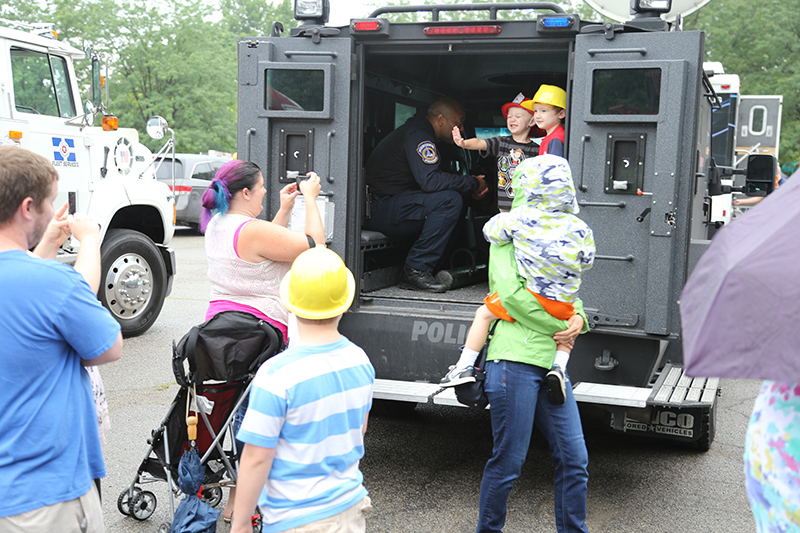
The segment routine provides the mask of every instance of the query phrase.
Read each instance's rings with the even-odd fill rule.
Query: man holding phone
[[[0,481],[0,531],[19,532],[57,531],[69,533],[101,533],[104,529],[99,493],[93,480],[106,476],[89,376],[82,368],[114,361],[122,355],[122,338],[119,324],[99,303],[94,290],[99,284],[99,230],[92,218],[66,215],[67,203],[54,213],[53,203],[58,193],[58,175],[50,162],[35,153],[15,146],[0,146],[0,275],[0,316],[9,318],[0,322],[0,366],[2,370],[0,395]],[[70,232],[82,243],[74,268],[52,259]]]

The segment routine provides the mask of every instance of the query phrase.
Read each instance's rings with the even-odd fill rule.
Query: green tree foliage
[[[213,4],[197,0],[55,0],[40,4],[29,0],[7,0],[0,7],[0,17],[25,22],[54,22],[60,39],[80,48],[86,45],[101,53],[108,64],[109,108],[119,119],[121,126],[136,128],[140,133],[140,140],[155,151],[160,144],[145,134],[146,119],[155,114],[165,117],[176,134],[177,151],[204,152],[210,149],[232,152],[236,151],[237,89],[237,39],[246,36],[268,35],[274,21],[281,21],[286,29],[293,25],[291,0],[282,0],[273,4],[263,0],[221,0],[219,12],[213,12]],[[76,65],[84,99],[88,96],[89,62]]]
[[[112,96],[111,108],[123,124],[142,127],[151,115],[163,115],[176,133],[176,149],[182,152],[199,152],[214,149],[225,151],[235,151],[236,129],[236,53],[235,40],[218,25],[204,20],[210,13],[202,1],[173,1],[169,8],[146,7],[149,3],[139,2],[136,16],[127,16],[120,28],[121,32],[128,35],[124,48],[118,50],[110,85]],[[141,138],[153,149],[159,144],[146,137]]]
[[[237,37],[245,37],[264,36],[270,34],[273,22],[280,22],[285,29],[296,26],[296,22],[293,18],[293,4],[291,0],[276,1],[272,4],[264,0],[220,0],[220,7],[222,18],[222,24],[229,33]]]
[[[800,156],[800,1],[763,0],[756,2],[749,0],[715,0],[685,20],[684,29],[697,29],[706,31],[706,60],[721,62],[726,72],[739,74],[741,82],[741,93],[747,95],[783,95],[783,107],[780,154],[782,162],[797,161]]]
[[[286,29],[294,25],[291,0],[219,0],[219,12],[212,11],[214,4],[193,0],[54,0],[44,2],[25,0],[5,0],[0,7],[0,18],[33,22],[54,22],[61,38],[78,47],[89,45],[104,54],[109,66],[110,109],[119,117],[122,125],[137,128],[143,141],[153,148],[158,144],[144,134],[144,123],[152,113],[164,116],[175,131],[179,150],[189,152],[215,150],[236,151],[237,66],[237,38],[269,35],[273,22],[280,21]],[[800,24],[800,1],[783,2],[776,0],[715,0],[685,20],[684,29],[700,29],[706,32],[706,60],[721,61],[727,72],[740,74],[743,94],[783,94],[784,100],[781,140],[782,161],[798,160],[800,156]],[[600,20],[600,16],[582,0],[561,0],[556,2],[568,12],[579,14],[583,20]],[[462,4],[462,0],[377,0],[371,5]],[[386,16],[393,21],[431,20],[431,13],[409,13]],[[498,12],[499,19],[531,18],[536,12],[505,10]],[[473,12],[441,12],[441,20],[464,20],[479,16]],[[79,73],[79,80],[87,86],[88,62]]]

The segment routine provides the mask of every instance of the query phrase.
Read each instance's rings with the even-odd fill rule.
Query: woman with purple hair
[[[204,211],[200,221],[200,229],[205,235],[205,243],[211,292],[210,301],[205,319],[209,320],[218,313],[231,310],[248,312],[272,325],[287,339],[288,311],[282,303],[279,294],[280,283],[298,255],[316,244],[325,244],[325,234],[316,200],[321,189],[319,176],[311,171],[308,179],[285,186],[280,192],[280,208],[271,222],[257,218],[263,209],[266,192],[264,179],[258,166],[250,161],[232,160],[221,167],[202,198]],[[304,195],[306,209],[304,233],[287,229],[296,196]],[[236,490],[232,488],[223,516],[224,521],[229,523]]]

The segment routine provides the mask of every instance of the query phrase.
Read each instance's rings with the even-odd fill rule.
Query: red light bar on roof
[[[382,30],[382,22],[379,20],[364,20],[360,21],[353,21],[353,29],[356,31],[363,31],[374,32]]]
[[[481,25],[477,26],[473,25],[471,26],[447,26],[425,27],[423,31],[424,35],[429,36],[481,35],[497,35],[501,33],[502,29],[500,25]]]
[[[370,18],[368,19],[355,19],[351,20],[350,27],[352,33],[358,35],[365,37],[384,36],[389,36],[389,21],[383,18]]]

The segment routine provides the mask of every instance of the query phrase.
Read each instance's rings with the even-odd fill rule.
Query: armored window
[[[659,113],[659,109],[661,93],[661,68],[647,68],[643,69],[595,69],[593,76],[591,110],[593,115],[655,115]]]
[[[408,105],[400,103],[395,103],[395,129],[400,126],[404,124],[410,117],[414,116],[417,111],[415,107]]]
[[[284,110],[291,111],[323,111],[324,107],[325,87],[325,76],[323,70],[277,69],[267,69],[264,100],[265,109],[276,111]]]

